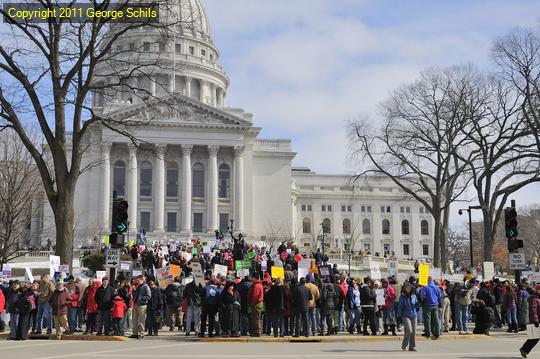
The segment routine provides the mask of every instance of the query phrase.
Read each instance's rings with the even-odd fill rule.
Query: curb
[[[96,341],[107,342],[111,341],[116,342],[125,342],[130,340],[126,337],[116,336],[106,336],[84,335],[62,335],[60,340],[81,341]],[[28,340],[57,340],[56,335],[38,334],[28,334]],[[0,339],[6,339],[9,335],[9,333],[5,332],[0,334]]]
[[[364,342],[387,341],[403,341],[403,336],[356,336],[354,337],[322,337],[292,338],[294,337],[284,338],[246,337],[244,338],[208,338],[196,340],[199,342],[208,343],[253,343],[257,342],[272,343],[272,342],[277,343],[289,342],[294,343],[328,343],[351,342]],[[482,335],[446,335],[440,336],[438,340],[459,340],[463,339],[470,340],[478,340],[493,339],[493,337]],[[424,341],[433,340],[421,336],[417,336],[416,340]]]

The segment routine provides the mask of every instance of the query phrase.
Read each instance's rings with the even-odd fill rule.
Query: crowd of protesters
[[[464,276],[463,281],[452,282],[428,278],[427,285],[421,286],[414,276],[400,280],[391,277],[374,280],[370,277],[356,278],[338,270],[336,264],[322,275],[320,269],[328,260],[319,250],[311,255],[312,264],[306,276],[298,276],[298,262],[309,258],[291,244],[282,243],[276,251],[249,245],[238,239],[232,248],[208,247],[207,243],[137,245],[126,248],[136,266],[141,268],[142,274],[130,279],[122,272],[112,284],[108,277],[84,279],[69,276],[65,282],[54,283],[46,274],[36,281],[25,283],[12,281],[0,291],[0,311],[9,313],[9,340],[26,340],[29,333],[55,332],[56,336],[80,332],[86,335],[129,335],[140,340],[144,335],[157,336],[160,330],[179,331],[184,335],[233,337],[271,335],[275,337],[333,335],[343,332],[365,335],[395,335],[403,330],[402,350],[415,351],[416,325],[423,324],[423,336],[436,340],[446,332],[471,333],[489,335],[491,328],[506,326],[508,332],[524,331],[528,323],[539,323],[540,285],[532,287],[525,278],[517,285],[508,281],[478,281],[471,275]],[[155,280],[155,270],[169,264],[180,266],[179,274],[165,286]],[[241,277],[235,269],[235,259],[250,262],[249,274],[243,271]],[[194,263],[199,263],[204,272],[204,281],[195,280],[192,268]],[[213,275],[214,265],[227,266],[227,274]],[[272,278],[272,266],[283,267],[283,277]],[[529,342],[521,350],[526,355],[535,343]],[[6,324],[0,320],[0,331]]]

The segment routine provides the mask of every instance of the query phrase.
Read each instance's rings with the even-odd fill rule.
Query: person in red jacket
[[[88,334],[92,335],[97,329],[97,324],[98,306],[95,297],[96,292],[101,283],[93,279],[90,279],[88,287],[85,290],[83,296],[83,300],[86,304],[87,319],[85,332],[82,334],[86,335]]]
[[[0,332],[3,332],[5,329],[5,324],[3,320],[1,315],[4,313],[5,309],[5,297],[2,288],[0,288]]]
[[[263,306],[264,294],[262,283],[256,271],[252,276],[253,285],[250,288],[248,292],[248,304],[250,308],[250,335],[253,337],[261,337],[261,327],[260,323]]]
[[[124,300],[118,295],[116,295],[113,301],[113,306],[111,314],[112,322],[112,327],[113,335],[120,335],[121,331],[121,327],[120,325],[123,318],[128,308],[127,307]]]

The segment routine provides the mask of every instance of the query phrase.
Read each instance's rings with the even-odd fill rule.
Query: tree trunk
[[[494,241],[492,227],[492,222],[488,214],[484,214],[483,227],[483,261],[493,261],[493,247]]]
[[[62,263],[68,264],[71,268],[72,263],[73,251],[74,225],[74,186],[72,187],[66,186],[63,191],[58,191],[58,200],[53,208],[55,218],[56,234],[56,245],[55,254],[59,256]]]
[[[440,266],[441,242],[440,243],[441,231],[441,214],[440,210],[434,210],[434,238],[433,261],[433,266],[437,268],[441,267]]]
[[[443,225],[440,232],[441,250],[441,269],[443,273],[447,273],[448,261],[448,236],[449,220],[449,216],[450,212],[448,207],[444,212],[443,219]]]

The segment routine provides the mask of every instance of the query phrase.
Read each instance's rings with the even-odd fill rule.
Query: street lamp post
[[[463,211],[468,211],[469,231],[470,252],[470,256],[471,270],[474,266],[473,249],[473,238],[472,223],[472,219],[471,210],[476,209],[480,209],[483,207],[479,206],[468,206],[468,208],[464,209],[459,209],[458,214],[462,215]]]
[[[322,229],[322,247],[323,261],[324,263],[325,251],[325,236],[326,232],[325,231],[325,227],[324,223],[325,222],[321,223]]]

